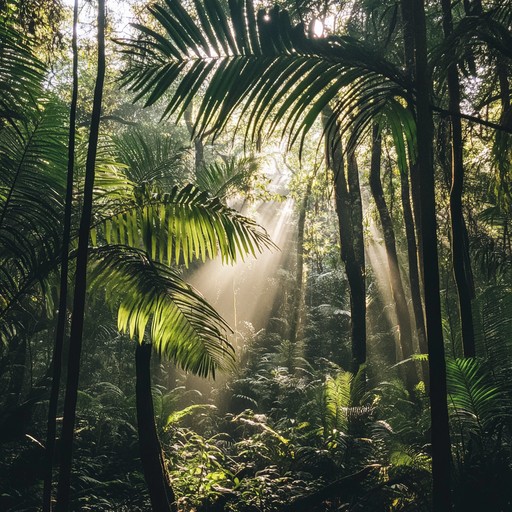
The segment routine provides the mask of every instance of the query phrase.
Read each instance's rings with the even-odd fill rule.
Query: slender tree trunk
[[[414,223],[410,199],[409,187],[407,175],[401,171],[400,175],[401,185],[401,196],[407,245],[408,265],[409,279],[411,294],[411,299],[413,308],[417,338],[420,351],[423,354],[427,354],[428,350],[422,300],[421,295],[420,281],[418,269],[417,247],[414,229]],[[427,363],[423,361],[422,368],[423,378],[427,391],[429,390],[428,367]]]
[[[358,242],[354,238],[354,232],[352,216],[352,211],[354,207],[345,174],[341,135],[338,125],[327,126],[327,120],[334,115],[332,110],[324,111],[324,121],[327,163],[334,176],[335,203],[338,217],[341,247],[341,258],[344,263],[350,290],[352,350],[352,370],[355,374],[361,365],[366,361],[366,293],[364,267],[364,263],[358,260],[355,248]],[[358,233],[362,234],[362,226]]]
[[[404,56],[406,73],[411,83],[415,81],[415,73],[414,69],[415,57],[414,27],[413,10],[413,6],[410,0],[401,0],[401,9],[404,39]],[[412,212],[414,216],[414,224],[416,231],[417,263],[421,269],[423,268],[423,248],[422,250],[423,241],[421,229],[420,184],[419,167],[417,162],[413,161],[413,158],[409,158],[410,184],[410,188],[412,200]],[[422,270],[419,276],[422,279]]]
[[[300,208],[298,222],[298,227],[296,249],[297,253],[296,266],[295,287],[292,308],[292,317],[290,322],[289,337],[292,344],[296,342],[299,327],[303,293],[303,276],[304,254],[304,235],[307,207],[314,177],[313,174],[308,180],[305,193]]]
[[[466,242],[467,238],[465,222],[463,216],[462,199],[464,176],[462,126],[460,116],[460,85],[456,65],[449,65],[447,72],[447,76],[449,99],[449,110],[457,115],[451,116],[452,141],[452,152],[451,159],[452,175],[450,193],[450,205],[452,249],[452,262],[458,297],[460,318],[461,322],[463,347],[465,357],[472,357],[476,355],[471,301],[473,294],[472,286],[473,282],[469,254],[469,248]],[[442,0],[443,20],[443,29],[445,37],[449,37],[453,31],[453,27],[450,0]]]
[[[369,181],[371,190],[378,212],[381,223],[388,264],[390,285],[396,310],[399,332],[399,345],[404,359],[410,358],[413,354],[412,331],[409,311],[400,273],[396,244],[396,240],[391,217],[384,195],[381,180],[380,168],[381,164],[381,139],[378,126],[374,124],[372,138],[372,149]],[[415,369],[414,363],[408,363],[405,369],[405,374],[407,387],[411,392],[418,381]]]
[[[506,64],[503,59],[499,56],[497,64],[497,71],[500,87],[500,99],[502,111],[501,118],[500,122],[503,123],[505,119],[505,115],[509,112],[511,107],[510,100],[510,91],[509,76]]]
[[[52,479],[56,436],[56,423],[62,364],[63,347],[66,330],[68,285],[69,250],[71,225],[74,172],[75,142],[76,126],[76,115],[78,92],[78,62],[77,39],[78,7],[78,0],[74,2],[72,49],[73,53],[73,73],[72,96],[70,108],[70,121],[68,145],[68,157],[67,180],[62,243],[59,304],[54,348],[52,359],[52,380],[48,412],[43,497],[43,512],[51,512]]]
[[[349,192],[351,207],[350,211],[351,215],[354,246],[354,250],[357,262],[360,268],[361,275],[366,276],[364,247],[363,224],[363,212],[359,178],[359,172],[354,148],[348,148],[347,155],[347,180]]]
[[[177,512],[175,497],[169,482],[154,419],[154,410],[151,389],[150,364],[152,348],[150,344],[137,344],[135,356],[136,362],[136,404],[140,453],[144,475],[148,489],[153,512]]]
[[[57,495],[56,512],[65,512],[69,510],[72,457],[72,449],[74,432],[83,332],[85,308],[88,249],[92,208],[96,158],[98,142],[105,69],[105,0],[98,0],[98,53],[97,76],[94,95],[86,165],[86,170],[82,211],[79,230],[79,236],[76,266],[73,308],[70,335],[70,345],[68,359],[66,392],[64,404],[64,412],[61,445],[61,459]]]
[[[354,374],[359,370],[359,366],[366,361],[366,286],[365,275],[366,277],[364,246],[362,204],[359,182],[359,174],[354,148],[349,148],[347,158],[348,212],[350,219],[349,227],[351,231],[351,235],[353,250],[349,252],[349,264],[351,277],[348,279],[351,287],[351,300],[354,304],[354,310],[356,317],[352,323],[353,338],[352,343],[352,350],[354,362],[353,369]],[[341,153],[341,132],[338,131],[340,143],[339,148]],[[343,158],[340,154],[338,158],[343,168]]]
[[[405,174],[401,172],[401,194],[408,251],[409,277],[412,301],[419,346],[422,353],[426,354],[428,351],[423,306],[421,296],[421,280],[423,271],[419,272],[423,267],[421,224],[421,214],[419,200],[420,195],[418,165],[413,156],[409,154],[409,181]],[[414,82],[415,45],[414,40],[414,24],[411,1],[401,0],[401,9],[404,40],[404,58],[406,73],[411,82]],[[423,376],[427,390],[429,389],[428,364],[422,363]]]
[[[433,511],[438,512],[451,511],[451,450],[449,428],[447,400],[446,369],[441,312],[437,245],[433,153],[433,121],[430,100],[432,84],[428,69],[425,13],[423,0],[413,0],[415,53],[415,75],[417,119],[418,161],[421,179],[420,188],[421,228],[423,236],[423,263],[427,336],[429,352],[431,421],[433,500]]]

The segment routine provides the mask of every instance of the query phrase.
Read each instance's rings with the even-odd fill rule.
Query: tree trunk
[[[335,205],[338,217],[341,247],[341,258],[344,263],[350,290],[351,320],[352,354],[351,372],[357,373],[358,369],[366,360],[366,295],[364,265],[364,261],[358,260],[355,248],[358,243],[355,239],[352,215],[352,211],[354,207],[345,174],[341,135],[338,123],[329,123],[328,119],[334,116],[332,110],[325,109],[324,116],[324,122],[327,164],[334,174]],[[362,235],[362,226],[356,230]]]
[[[152,348],[150,344],[137,344],[135,356],[136,362],[136,404],[140,453],[144,475],[148,489],[153,512],[173,512],[177,511],[174,494],[169,482],[154,419],[154,410],[151,389],[150,364]]]
[[[355,256],[360,268],[360,272],[363,276],[366,274],[365,269],[364,239],[363,232],[363,212],[359,178],[359,172],[354,148],[349,147],[347,151],[347,179],[351,206],[350,210],[351,214],[351,223],[353,234]]]
[[[407,175],[401,171],[400,175],[401,185],[401,196],[407,245],[409,279],[416,331],[420,351],[423,355],[428,353],[423,307],[421,296],[420,281],[418,269],[417,247],[414,229],[415,231],[413,216],[410,199],[409,186]],[[427,391],[429,390],[428,368],[428,364],[423,361],[422,368],[423,378]]]
[[[52,381],[49,402],[45,458],[45,470],[43,494],[43,512],[51,512],[52,478],[56,436],[56,422],[61,375],[63,348],[66,329],[68,284],[69,250],[71,225],[73,190],[77,101],[78,95],[78,62],[77,39],[78,7],[78,0],[75,0],[74,4],[72,45],[73,57],[73,77],[68,147],[67,187],[66,191],[61,259],[59,305],[55,338],[55,342],[52,359]]]
[[[451,166],[452,172],[450,195],[451,236],[452,248],[452,261],[458,297],[463,346],[465,357],[472,357],[476,356],[471,300],[474,294],[472,287],[473,282],[469,254],[469,248],[466,242],[467,238],[465,222],[463,217],[462,200],[464,177],[462,128],[460,116],[460,87],[457,69],[456,65],[449,65],[447,72],[447,76],[449,99],[449,111],[456,115],[451,116],[452,144]],[[453,31],[453,27],[450,0],[442,0],[443,20],[443,30],[446,38],[450,36]]]
[[[423,246],[421,227],[420,188],[420,180],[418,164],[410,156],[409,160],[410,188],[412,200],[412,212],[414,216],[414,224],[416,231],[416,240],[417,254],[416,259],[420,269],[423,269],[423,253],[422,244]],[[401,9],[404,38],[404,57],[406,73],[410,81],[414,83],[415,77],[414,65],[415,59],[414,24],[412,4],[409,0],[401,0]],[[421,270],[419,277],[421,281],[423,271]]]
[[[395,236],[390,213],[386,203],[382,186],[380,173],[381,161],[381,140],[378,126],[374,125],[373,129],[370,174],[369,182],[371,190],[378,212],[381,223],[388,264],[390,285],[396,310],[399,332],[399,344],[404,360],[409,358],[413,355],[412,331],[409,311],[400,273]],[[405,370],[406,384],[408,389],[412,391],[418,380],[413,362],[406,364]]]
[[[296,342],[299,327],[303,293],[303,276],[304,254],[304,235],[307,207],[312,186],[313,181],[315,176],[313,174],[308,180],[306,188],[299,212],[297,240],[296,247],[297,253],[295,282],[296,282],[291,313],[292,317],[290,322],[289,337],[291,344]]]
[[[427,327],[427,339],[429,351],[430,386],[432,458],[433,500],[433,511],[442,512],[451,510],[450,484],[451,480],[451,450],[449,428],[447,400],[446,369],[441,312],[437,245],[433,153],[433,121],[430,100],[432,86],[427,57],[427,47],[424,0],[413,0],[415,53],[415,75],[417,119],[418,162],[421,180],[420,186],[421,227],[423,238],[423,261],[425,304]]]
[[[421,296],[421,282],[423,271],[423,257],[421,227],[421,215],[419,198],[420,194],[419,185],[418,165],[413,156],[409,154],[409,174],[410,188],[406,175],[401,172],[401,194],[408,250],[409,277],[411,294],[420,351],[425,354],[428,352],[423,306]],[[404,58],[406,73],[411,82],[414,82],[415,45],[414,40],[414,23],[411,3],[407,0],[401,0],[401,10],[404,39]],[[422,363],[423,378],[428,393],[429,388],[428,363]]]
[[[79,232],[78,250],[77,252],[73,309],[70,334],[70,345],[68,359],[66,393],[65,397],[61,446],[61,459],[57,495],[56,512],[65,512],[69,510],[72,457],[72,449],[74,433],[83,332],[85,308],[87,266],[95,171],[95,166],[98,142],[105,71],[105,0],[98,0],[98,53],[97,76],[94,95],[86,165],[83,201]]]

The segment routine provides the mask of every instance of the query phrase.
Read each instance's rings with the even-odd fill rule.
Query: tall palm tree
[[[123,169],[130,171],[132,180],[115,168],[96,165],[96,187],[91,212],[94,218],[92,233],[86,237],[93,280],[97,287],[102,286],[108,300],[119,312],[119,328],[142,340],[149,320],[152,326],[150,336],[136,353],[146,355],[149,338],[152,346],[187,370],[202,375],[211,375],[234,355],[223,334],[228,327],[197,292],[183,282],[179,274],[158,261],[188,264],[192,258],[222,255],[225,261],[233,261],[240,255],[257,252],[272,244],[265,232],[253,222],[191,186],[162,191],[157,188],[169,184],[169,169],[177,160],[164,143],[156,153],[148,150],[147,140],[136,134],[128,145],[132,151],[131,162],[125,159]],[[2,267],[0,278],[2,326],[2,339],[9,341],[24,327],[22,313],[26,308],[24,298],[33,292],[41,296],[47,278],[60,262],[63,202],[65,187],[62,170],[66,167],[66,151],[65,110],[58,103],[45,97],[43,89],[44,67],[21,42],[18,34],[2,25],[2,51],[0,55],[0,72],[5,77],[6,94],[2,96],[2,114],[0,151],[2,172],[0,190],[1,225],[0,232]],[[139,411],[146,404],[151,388],[139,385]],[[27,93],[27,102],[17,106],[11,97],[19,92],[19,96]],[[141,413],[141,433],[152,419]],[[140,381],[150,367],[138,365]],[[141,442],[146,442],[151,437],[141,434]],[[60,495],[59,508],[67,508]]]
[[[135,181],[127,180],[125,186],[132,186],[132,204],[126,191],[121,212],[112,211],[97,222],[96,233],[111,244],[97,250],[99,258],[95,271],[95,282],[104,287],[104,277],[108,274],[109,283],[106,287],[106,294],[110,302],[118,305],[118,328],[139,339],[136,351],[136,398],[141,458],[152,505],[154,510],[176,510],[175,497],[167,476],[154,419],[150,374],[150,360],[152,348],[186,370],[202,376],[215,375],[216,370],[233,360],[233,351],[223,334],[228,328],[218,314],[168,265],[181,264],[188,265],[191,259],[213,257],[218,254],[226,261],[232,262],[248,252],[253,254],[272,244],[264,232],[252,222],[190,185],[180,189],[176,186],[167,194],[160,189],[169,181],[161,162],[168,161],[168,155],[154,151],[165,145],[164,138],[153,134],[150,138],[139,130],[116,138],[120,158],[126,166],[125,173]],[[118,244],[122,239],[133,246],[139,244],[142,250],[134,250]],[[126,151],[126,140],[132,141],[130,147],[145,148],[142,152]],[[152,185],[147,184],[146,177],[152,174],[154,178]],[[146,329],[149,321],[152,328]]]

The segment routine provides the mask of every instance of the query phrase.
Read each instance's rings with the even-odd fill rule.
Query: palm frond
[[[476,342],[480,353],[485,354],[497,380],[502,385],[509,387],[509,377],[512,366],[512,291],[509,285],[495,285],[489,287],[479,295],[475,301],[474,310]]]
[[[265,231],[254,222],[222,204],[218,198],[212,198],[192,185],[183,188],[175,187],[168,193],[163,193],[156,189],[147,189],[145,194],[124,205],[123,211],[97,223],[96,231],[100,231],[108,243],[137,246],[141,243],[153,259],[170,264],[174,262],[188,265],[192,259],[214,258],[219,254],[224,262],[233,262],[247,254],[255,255],[265,248],[275,247]]]
[[[0,128],[0,318],[7,337],[12,330],[9,326],[9,314],[19,309],[21,302],[36,283],[44,286],[44,279],[57,264],[61,241],[61,220],[65,184],[66,154],[65,112],[60,104],[47,100],[40,100],[30,119],[14,120]]]
[[[184,281],[174,269],[154,262],[142,251],[122,246],[109,246],[92,251],[92,281],[93,289],[104,289],[108,302],[117,308],[118,324],[119,330],[142,342],[147,332],[158,352],[172,360],[183,369],[202,376],[215,375],[216,369],[228,367],[234,360],[234,351],[224,335],[229,328],[225,322],[200,294]]]
[[[238,191],[248,189],[251,178],[255,175],[258,170],[258,162],[255,158],[249,157],[233,158],[227,159],[221,162],[215,162],[209,165],[201,166],[196,175],[195,182],[199,189],[208,191],[214,196],[223,199]]]
[[[119,162],[125,166],[125,172],[128,179],[139,186],[143,186],[149,183],[162,185],[167,184],[174,185],[188,181],[183,160],[185,153],[184,149],[178,146],[174,139],[169,135],[148,127],[127,130],[112,137],[116,154],[117,153]]]
[[[468,56],[473,54],[476,49],[487,46],[493,54],[499,53],[506,58],[512,58],[512,37],[509,30],[511,13],[510,8],[501,9],[502,5],[489,9],[484,15],[466,16],[459,21],[454,28],[452,34],[437,46],[431,56],[431,62],[443,73],[452,64],[462,65]]]
[[[261,135],[263,126],[272,115],[269,133],[273,131],[283,122],[283,132],[289,130],[294,140],[309,129],[325,107],[333,101],[335,113],[352,116],[361,110],[367,112],[382,108],[384,98],[407,95],[408,85],[403,72],[354,38],[334,36],[323,39],[307,39],[302,25],[292,26],[287,12],[276,6],[269,11],[260,10],[255,14],[252,0],[230,0],[228,15],[219,0],[207,0],[200,4],[196,2],[196,13],[188,14],[178,1],[166,0],[163,5],[154,4],[149,10],[159,28],[155,29],[136,24],[141,39],[124,42],[124,51],[131,64],[122,80],[136,95],[135,100],[145,99],[145,105],[150,105],[163,98],[173,85],[178,84],[166,103],[162,118],[174,113],[183,114],[200,88],[204,94],[195,126],[196,135],[203,135],[208,128],[218,133],[237,109],[249,118],[248,133],[253,137]]]
[[[45,75],[45,68],[43,64],[34,54],[18,32],[3,22],[0,27],[0,83],[2,83],[2,89],[0,97],[0,119],[10,123],[18,120],[24,119],[31,114],[31,107],[36,99],[41,95],[41,85]]]

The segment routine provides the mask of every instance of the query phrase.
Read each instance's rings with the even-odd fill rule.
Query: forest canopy
[[[512,264],[512,109],[511,105],[512,7],[511,0],[389,0],[295,1],[239,0],[0,0],[0,510],[11,511],[299,512],[304,511],[508,511],[512,509]]]

